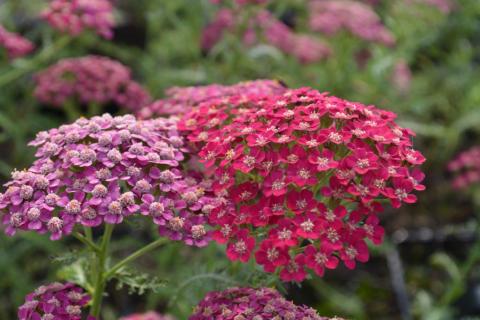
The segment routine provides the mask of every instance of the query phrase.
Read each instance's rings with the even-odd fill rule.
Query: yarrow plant
[[[106,57],[91,55],[84,57],[63,59],[35,75],[36,85],[34,94],[39,101],[46,104],[58,107],[62,107],[68,102],[77,102],[81,104],[90,104],[103,105],[109,103],[114,103],[131,111],[138,110],[150,101],[150,97],[147,91],[143,89],[141,85],[132,79],[131,70],[126,66],[119,62]]]
[[[75,36],[79,35],[87,29],[93,30],[102,37],[109,39],[113,37],[114,18],[113,11],[113,6],[109,0],[52,0],[47,8],[43,11],[42,16],[52,27],[62,32]]]
[[[456,158],[449,163],[448,168],[451,172],[455,173],[456,175],[453,182],[453,186],[458,189],[463,188],[469,187],[470,185],[478,183],[480,180],[480,147],[476,146],[459,154]]]
[[[416,167],[425,161],[421,153],[411,148],[413,132],[396,125],[394,113],[339,98],[307,88],[287,90],[281,95],[261,96],[233,96],[221,101],[200,104],[179,121],[179,128],[185,135],[214,179],[213,190],[231,201],[209,212],[209,222],[217,227],[214,237],[217,242],[227,244],[227,256],[232,260],[248,261],[253,253],[256,260],[267,272],[278,272],[284,281],[301,281],[305,279],[307,267],[322,277],[325,268],[335,269],[340,259],[350,269],[354,269],[356,261],[365,262],[369,256],[365,238],[376,244],[382,243],[384,230],[379,225],[378,213],[382,210],[381,199],[387,199],[396,209],[403,203],[416,203],[415,190],[424,190],[421,182],[425,175]]]
[[[27,39],[15,33],[7,31],[4,27],[0,25],[0,45],[5,51],[6,55],[9,59],[13,59],[21,57],[26,55],[31,52],[34,48],[33,43]]]
[[[33,292],[27,295],[25,303],[18,309],[18,320],[55,320],[59,319],[66,320],[77,320],[86,319],[82,317],[83,312],[90,300],[90,296],[81,288],[72,283],[63,283],[55,282],[38,288]],[[90,316],[86,320],[95,320],[95,318]]]
[[[252,320],[264,320],[268,319],[275,320],[342,320],[339,318],[329,318],[319,316],[315,310],[305,306],[298,306],[282,297],[276,290],[269,288],[262,288],[258,289],[250,288],[231,288],[224,291],[212,292],[207,294],[205,298],[198,304],[189,320],[209,320],[213,319]]]
[[[271,80],[256,80],[243,82],[230,86],[215,84],[203,86],[179,87],[173,87],[166,90],[166,99],[157,100],[141,109],[138,115],[142,118],[147,119],[157,116],[168,115],[179,115],[184,114],[190,111],[192,107],[209,100],[218,99],[222,99],[231,96],[238,95],[261,94],[276,94],[287,90],[279,81]]]

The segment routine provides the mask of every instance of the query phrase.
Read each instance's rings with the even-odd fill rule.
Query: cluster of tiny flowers
[[[70,100],[77,101],[83,104],[94,103],[103,105],[112,102],[133,111],[138,110],[150,101],[150,96],[140,85],[132,79],[130,69],[126,66],[119,62],[106,57],[90,55],[85,57],[64,59],[42,71],[36,75],[36,86],[34,94],[41,102],[55,106],[61,106],[66,102]]]
[[[456,188],[465,188],[480,181],[480,147],[477,146],[470,149],[459,154],[454,160],[449,163],[448,168],[450,171],[455,173],[458,175],[454,178],[453,185]]]
[[[115,117],[106,114],[88,119],[81,118],[74,123],[44,132],[40,132],[30,145],[37,147],[36,155],[37,159],[27,171],[17,171],[12,174],[13,181],[6,183],[7,190],[0,198],[0,207],[4,212],[3,220],[7,234],[12,235],[18,230],[31,230],[41,233],[50,232],[52,240],[57,240],[63,235],[71,233],[76,223],[92,228],[103,223],[118,224],[126,217],[138,213],[151,217],[158,228],[160,234],[174,240],[180,240],[189,245],[202,246],[207,245],[210,235],[205,226],[207,214],[218,200],[210,196],[211,182],[203,180],[194,172],[184,172],[181,162],[185,160],[186,152],[182,138],[177,135],[176,120],[160,118],[146,121],[138,121],[131,115]]]
[[[373,9],[369,5],[359,2],[351,0],[312,0],[310,3],[310,28],[315,31],[318,31],[324,34],[331,35],[335,34],[342,30],[345,30],[358,37],[365,40],[384,44],[390,46],[395,43],[395,39],[392,33],[381,23],[380,19]]]
[[[72,283],[52,283],[38,288],[33,292],[27,295],[25,302],[18,310],[18,319],[21,320],[82,320],[82,311],[90,301],[90,296],[81,288]],[[94,317],[89,316],[86,320],[95,320]]]
[[[302,281],[306,276],[306,266],[322,276],[325,268],[336,268],[340,258],[348,268],[355,268],[355,261],[366,262],[369,256],[365,238],[376,244],[381,244],[384,232],[376,214],[383,210],[378,200],[387,198],[396,209],[403,203],[415,203],[417,198],[411,192],[425,189],[420,183],[424,177],[423,173],[414,167],[424,162],[422,154],[412,148],[411,131],[400,127],[394,122],[396,114],[373,107],[348,101],[306,88],[285,91],[282,95],[260,96],[234,96],[224,100],[201,104],[183,117],[179,123],[179,128],[198,152],[199,160],[212,172],[214,193],[225,197],[229,201],[209,213],[210,223],[218,227],[213,236],[219,243],[227,243],[227,256],[232,260],[248,261],[253,251],[256,261],[268,272],[279,272],[282,279],[288,281]]]
[[[151,311],[146,313],[140,314],[133,314],[120,318],[120,320],[174,320],[176,319],[171,316],[158,314],[157,312]]]
[[[49,7],[42,12],[42,17],[54,28],[61,32],[65,32],[75,36],[79,35],[86,29],[90,29],[94,31],[99,35],[105,38],[109,39],[113,37],[114,18],[113,11],[113,6],[109,0],[51,0]]]
[[[224,291],[214,292],[208,293],[195,309],[193,315],[189,317],[189,320],[210,320],[214,319],[223,320],[321,320],[342,320],[339,318],[328,318],[319,316],[317,312],[313,309],[305,306],[298,306],[282,297],[276,290],[269,288],[262,288],[258,289],[248,288],[231,288]]]
[[[30,41],[15,33],[7,31],[4,27],[0,25],[0,47],[4,48],[6,54],[9,59],[14,59],[25,55],[29,53],[34,49],[34,45]]]
[[[243,36],[244,43],[249,46],[259,42],[258,35],[260,32],[268,43],[277,48],[283,52],[296,58],[303,63],[312,63],[323,59],[329,56],[331,51],[327,44],[316,38],[305,34],[296,34],[292,29],[265,10],[260,10],[248,23],[249,27]],[[237,19],[238,15],[232,9],[220,9],[214,19],[204,30],[202,36],[202,49],[208,51],[218,42],[222,39],[224,32],[235,30],[242,23],[241,19]]]
[[[139,117],[145,119],[149,119],[155,116],[170,115],[180,115],[190,111],[192,107],[209,100],[218,99],[235,95],[264,94],[276,94],[281,93],[287,89],[279,82],[272,80],[256,80],[243,82],[230,86],[214,84],[205,86],[179,87],[175,87],[169,88],[166,92],[166,98],[158,100],[140,110]]]

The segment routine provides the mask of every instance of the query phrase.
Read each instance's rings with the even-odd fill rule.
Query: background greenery
[[[359,40],[346,33],[327,39],[336,53],[326,61],[305,65],[265,43],[247,49],[234,34],[229,34],[208,55],[199,48],[201,30],[213,17],[217,7],[205,0],[116,0],[118,25],[112,42],[89,35],[67,40],[61,48],[57,47],[60,36],[38,18],[38,12],[47,4],[43,1],[3,0],[0,4],[0,22],[9,29],[20,32],[39,46],[36,54],[12,62],[0,61],[0,177],[4,182],[13,168],[22,169],[32,161],[32,150],[25,144],[38,131],[56,126],[68,120],[62,110],[40,105],[33,97],[32,73],[62,58],[94,53],[112,57],[131,67],[135,77],[158,99],[167,87],[216,83],[228,84],[247,79],[272,78],[281,80],[291,87],[310,86],[345,98],[375,105],[398,113],[400,123],[417,131],[416,146],[429,159],[425,165],[427,191],[420,194],[416,205],[385,213],[381,218],[388,235],[384,245],[374,249],[371,261],[352,272],[342,268],[328,272],[323,279],[313,278],[299,286],[281,285],[291,299],[315,307],[324,315],[337,315],[353,319],[480,319],[480,273],[478,267],[480,249],[478,228],[480,193],[474,189],[463,192],[453,190],[446,166],[456,153],[480,142],[480,0],[458,0],[452,13],[446,14],[432,7],[402,0],[383,0],[376,8],[386,26],[397,38],[396,46],[389,48]],[[133,270],[116,284],[125,284],[119,292],[110,287],[111,296],[107,299],[106,320],[134,311],[153,309],[170,312],[185,320],[192,307],[206,291],[249,282],[271,284],[272,280],[251,266],[228,263],[222,248],[213,245],[203,250],[191,250],[181,245],[171,244],[141,261],[140,270]],[[74,250],[77,244],[71,240],[52,242],[45,237],[26,234],[11,238],[0,235],[0,319],[14,319],[16,307],[23,302],[24,295],[43,282],[63,275],[62,264],[69,256],[58,257],[67,249]],[[306,32],[307,0],[277,0],[268,7],[279,17],[288,18],[296,32]],[[138,247],[143,240],[155,237],[133,221],[116,233],[115,250],[118,255]],[[395,64],[403,58],[413,72],[409,90],[401,90],[392,84]],[[355,60],[356,53],[367,50],[371,56],[363,68]],[[158,282],[142,279],[144,270],[156,274]],[[144,289],[150,289],[146,297],[137,295]],[[115,106],[109,106],[108,111],[120,112]]]

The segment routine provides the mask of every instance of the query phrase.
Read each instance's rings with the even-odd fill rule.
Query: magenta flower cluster
[[[211,320],[215,319],[222,320],[283,320],[342,320],[339,318],[328,318],[319,316],[315,310],[305,306],[298,306],[282,297],[276,290],[268,288],[252,289],[254,288],[232,288],[222,291],[208,293],[204,299],[198,304],[189,320]]]
[[[81,320],[83,310],[90,301],[90,296],[85,293],[83,289],[71,283],[60,283],[56,282],[37,288],[34,292],[27,295],[25,302],[18,310],[18,320]],[[89,316],[86,320],[95,320],[94,317]]]
[[[355,261],[366,262],[369,257],[366,238],[377,244],[382,243],[383,233],[377,214],[383,210],[379,200],[388,199],[396,209],[403,203],[413,203],[417,200],[412,191],[425,189],[420,183],[425,176],[416,167],[425,161],[421,153],[411,148],[413,132],[396,125],[394,113],[331,96],[308,88],[289,90],[280,95],[260,96],[234,96],[218,101],[201,104],[185,115],[179,123],[179,128],[198,152],[200,160],[214,176],[213,190],[219,195],[225,196],[231,202],[211,211],[209,217],[210,223],[218,227],[213,237],[219,242],[227,244],[227,256],[232,260],[248,261],[253,253],[257,262],[268,272],[278,272],[284,281],[302,281],[306,276],[306,267],[322,276],[325,268],[335,269],[341,259],[348,268],[355,268]]]
[[[370,6],[357,1],[347,0],[337,1],[339,0],[313,0],[309,2],[310,8],[310,28],[314,31],[318,31],[327,35],[332,35],[337,33],[343,29],[360,38],[368,41],[377,42],[385,45],[390,46],[395,44],[395,38],[391,32],[383,25],[379,17]]]
[[[73,36],[81,34],[86,28],[94,31],[99,35],[105,38],[109,39],[113,37],[114,18],[113,11],[113,6],[109,0],[52,0],[49,4],[48,8],[42,12],[42,17],[54,28],[62,32],[68,33]]]
[[[248,23],[248,27],[246,31],[243,35],[243,41],[246,45],[251,46],[260,42],[258,34],[270,44],[283,52],[296,58],[303,63],[312,63],[323,59],[329,56],[331,51],[327,44],[317,38],[304,34],[295,33],[290,27],[276,18],[266,10],[260,10],[256,14]],[[239,16],[234,10],[224,8],[218,11],[214,20],[203,30],[201,45],[204,50],[208,51],[223,38],[225,32],[232,32],[237,29],[243,23]]]
[[[7,31],[4,27],[0,25],[0,47],[4,48],[6,54],[9,59],[14,59],[25,55],[31,52],[34,48],[33,43],[19,35],[15,33]]]
[[[480,181],[480,147],[477,146],[461,153],[453,160],[449,163],[448,168],[451,172],[455,173],[456,175],[453,181],[453,186],[456,188],[465,188]]]
[[[158,314],[157,312],[151,311],[146,313],[140,314],[133,314],[120,318],[120,320],[172,320],[176,319],[171,316]]]
[[[73,123],[45,132],[40,132],[30,145],[37,147],[36,160],[27,171],[17,171],[12,174],[13,180],[6,184],[7,190],[1,195],[0,208],[5,212],[3,219],[7,234],[12,235],[18,230],[30,230],[42,233],[49,232],[54,241],[71,232],[76,224],[92,227],[105,223],[120,224],[126,217],[139,213],[150,217],[158,227],[160,234],[174,240],[180,240],[189,245],[204,246],[210,238],[205,226],[205,215],[214,207],[215,199],[209,195],[210,182],[191,172],[183,171],[182,163],[185,159],[187,150],[177,132],[175,120],[162,118],[140,122],[130,115],[115,117],[106,114],[89,120],[82,118]]]
[[[35,96],[43,103],[55,106],[60,106],[70,100],[77,101],[82,104],[96,103],[101,105],[112,102],[119,106],[124,107],[132,111],[138,110],[150,101],[150,95],[143,89],[141,85],[132,79],[131,70],[126,66],[119,62],[106,57],[90,55],[85,57],[64,59],[37,74],[35,78],[36,80]]]
[[[215,84],[203,86],[179,87],[173,87],[166,90],[166,99],[157,100],[151,104],[146,106],[140,110],[139,114],[140,118],[147,119],[157,116],[168,115],[180,115],[190,111],[192,107],[209,100],[220,99],[231,96],[236,95],[263,94],[276,94],[287,90],[280,82],[273,80],[256,80],[254,81],[248,81],[229,86]]]

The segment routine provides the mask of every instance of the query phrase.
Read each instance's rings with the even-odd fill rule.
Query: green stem
[[[40,52],[40,53],[29,60],[26,61],[25,64],[14,68],[0,75],[0,88],[16,80],[22,76],[38,68],[41,63],[48,60],[62,48],[66,46],[70,42],[72,38],[67,36],[60,38],[55,42]]]
[[[104,278],[107,280],[113,276],[114,276],[117,271],[130,262],[145,254],[162,245],[168,242],[168,238],[160,238],[155,241],[140,249],[133,253],[116,264],[109,270],[105,273]]]
[[[105,229],[100,248],[100,251],[96,255],[97,259],[95,288],[92,299],[92,306],[90,312],[91,315],[98,319],[99,319],[101,305],[106,284],[106,279],[107,279],[104,275],[107,259],[110,241],[114,226],[110,224],[106,224]]]
[[[88,236],[86,237],[77,232],[75,232],[74,231],[73,236],[86,245],[93,251],[95,252],[99,252],[100,250],[100,249],[92,240],[88,238]]]

